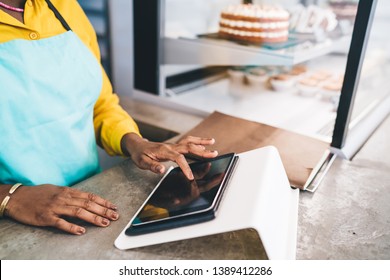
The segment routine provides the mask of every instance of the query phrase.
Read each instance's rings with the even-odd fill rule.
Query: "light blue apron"
[[[89,49],[82,42],[70,29],[55,9],[56,16],[68,31],[59,35],[35,41],[19,39],[0,44],[0,184],[11,184],[17,182],[27,185],[50,184],[65,186],[70,186],[100,171],[93,122],[93,111],[95,103],[102,89],[102,75],[100,65]]]

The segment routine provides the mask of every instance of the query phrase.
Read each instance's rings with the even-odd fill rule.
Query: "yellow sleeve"
[[[134,120],[125,112],[119,104],[119,99],[117,95],[113,93],[111,84],[103,68],[102,67],[103,77],[103,82],[102,91],[95,105],[94,112],[94,126],[98,144],[102,146],[109,155],[123,155],[120,142],[123,136],[128,133],[133,132],[140,135],[138,127]]]
[[[120,143],[122,138],[125,134],[133,132],[140,135],[138,127],[134,120],[129,115],[119,104],[119,99],[117,95],[113,93],[113,89],[110,81],[103,68],[101,67],[103,75],[103,83],[101,93],[95,105],[94,112],[94,125],[97,142],[109,155],[123,155]],[[69,1],[74,3],[73,7],[70,5],[66,6],[72,8],[65,13],[69,15],[70,21],[70,25],[73,30],[90,49],[100,63],[101,60],[100,53],[96,34],[90,22],[76,1]]]

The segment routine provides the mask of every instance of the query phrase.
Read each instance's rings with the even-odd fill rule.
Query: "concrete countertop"
[[[390,259],[390,178],[390,119],[387,119],[369,140],[352,161],[337,159],[319,188],[314,194],[301,192],[300,197],[297,247],[297,259]],[[83,236],[73,236],[54,229],[40,228],[23,225],[7,219],[0,221],[0,259],[150,259],[263,259],[265,255],[255,231],[247,230],[181,241],[124,251],[114,248],[114,241],[158,181],[160,176],[139,169],[129,160],[124,160],[115,166],[75,186],[85,191],[93,192],[116,203],[122,217],[107,228],[99,228],[86,224],[87,233]],[[137,119],[162,125],[180,133],[187,131],[202,120],[200,117],[191,117],[165,110],[158,115],[152,105],[140,104],[134,105],[134,102],[127,100],[124,106]],[[153,116],[158,119],[158,123],[153,120]]]
[[[336,159],[329,172],[315,194],[301,192],[300,196],[297,251],[297,259],[390,259],[390,132],[390,118],[388,117],[381,125],[351,161]]]

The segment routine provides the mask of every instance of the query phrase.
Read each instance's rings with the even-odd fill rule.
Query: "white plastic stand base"
[[[293,190],[290,185],[277,149],[270,146],[240,154],[236,169],[226,190],[216,218],[208,222],[137,236],[128,236],[124,233],[130,222],[115,241],[115,246],[122,250],[205,236],[251,228],[257,231],[267,255],[270,260],[277,259],[282,260],[295,259],[296,250],[298,208],[299,190]]]

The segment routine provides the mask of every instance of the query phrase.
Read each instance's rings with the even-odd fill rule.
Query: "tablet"
[[[215,218],[216,213],[224,191],[238,159],[237,154],[229,153],[212,159],[208,159],[197,162],[191,163],[190,167],[194,175],[195,180],[189,181],[179,167],[169,169],[157,185],[151,194],[132,219],[130,226],[126,230],[126,235],[135,235],[158,231],[203,222]]]

